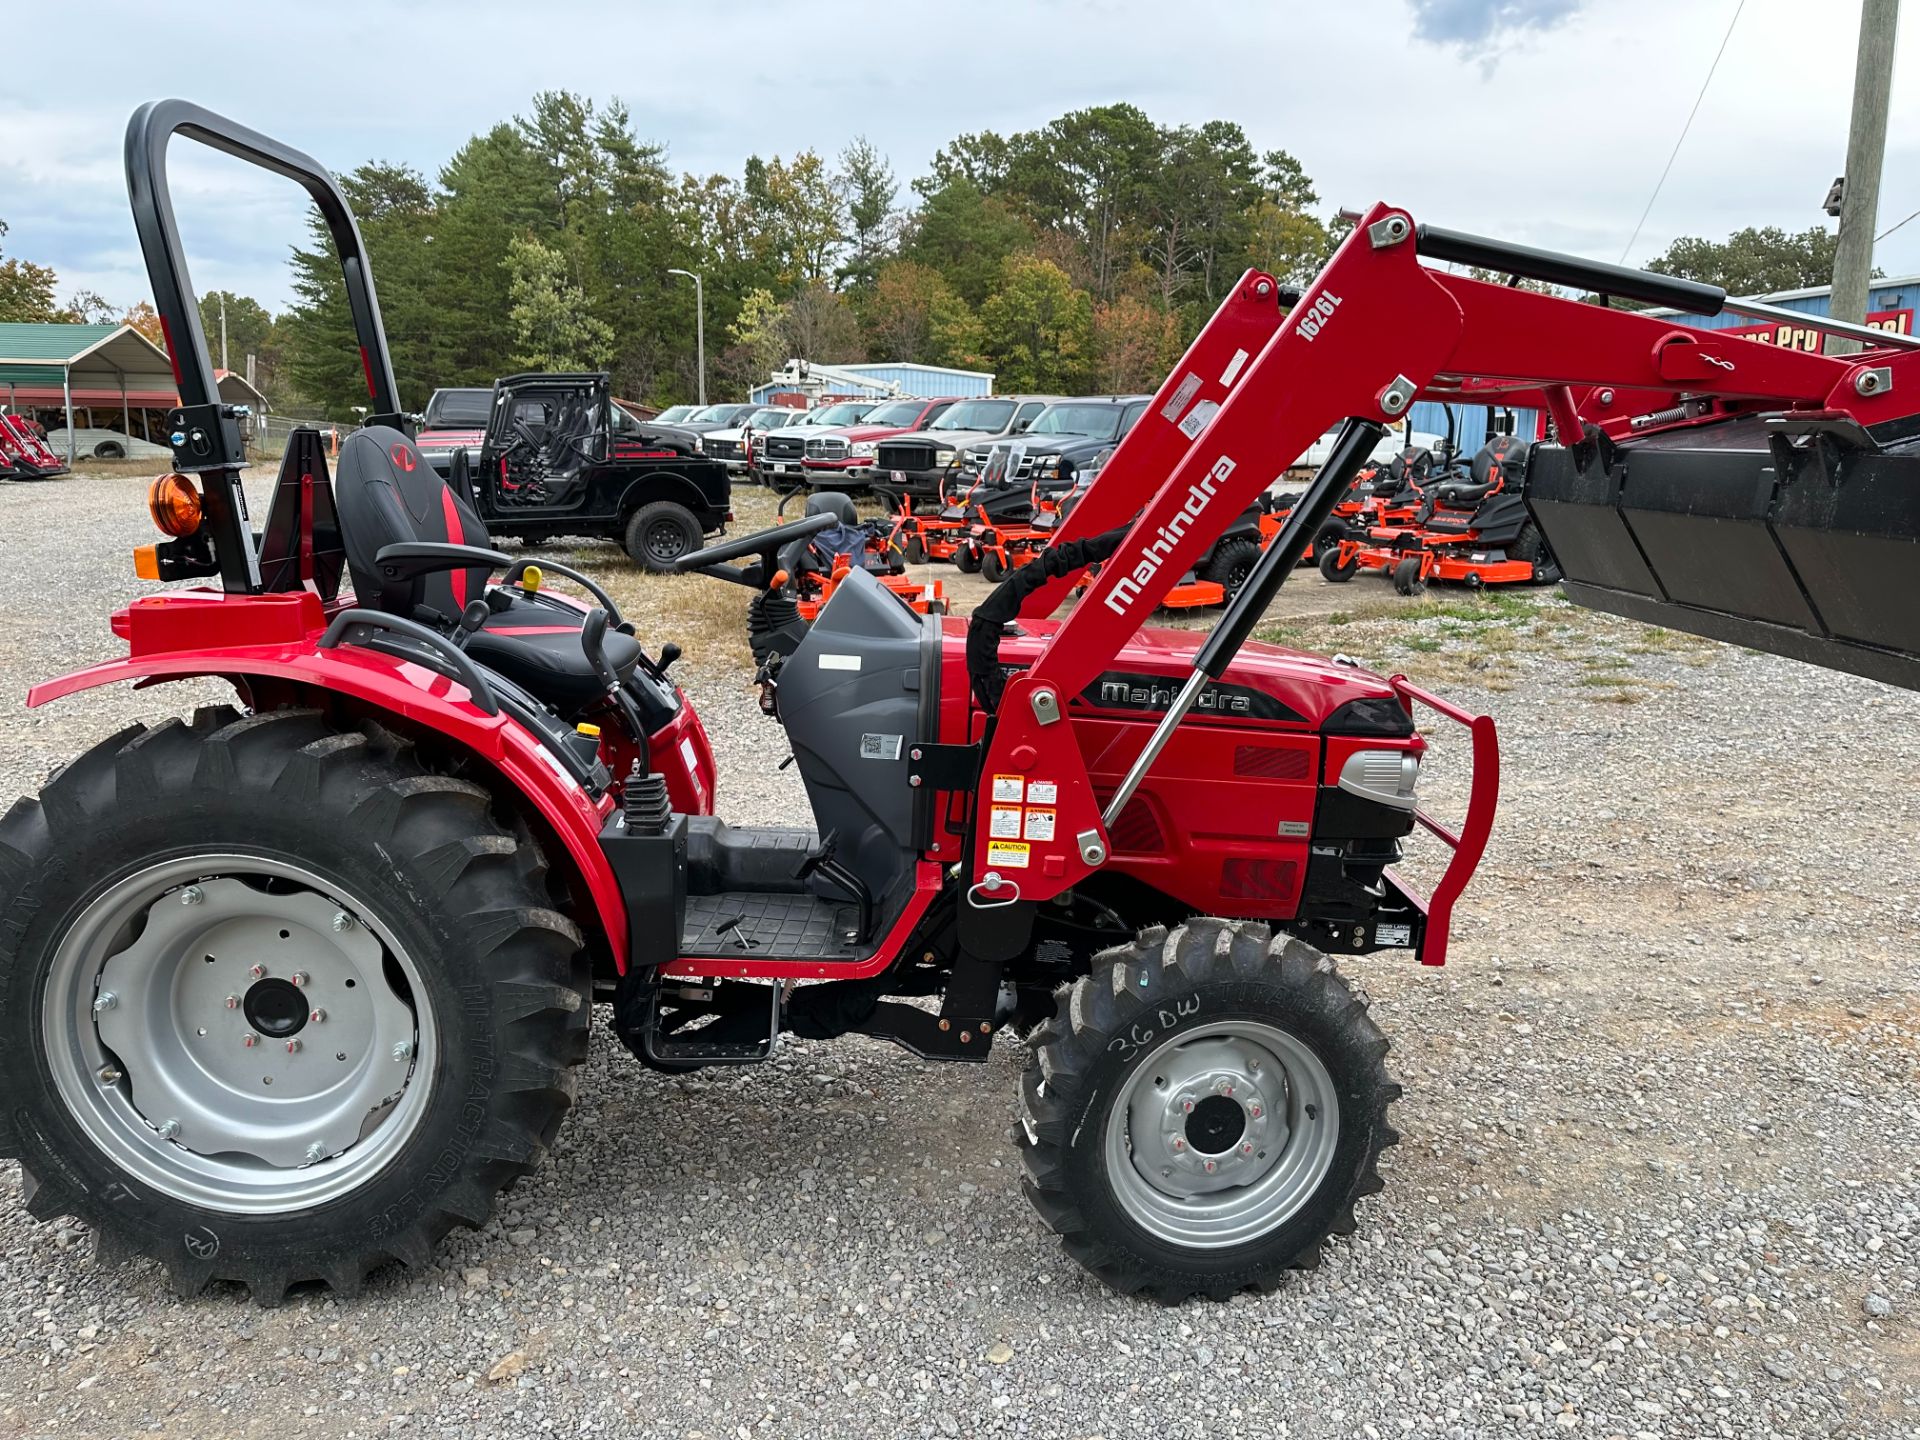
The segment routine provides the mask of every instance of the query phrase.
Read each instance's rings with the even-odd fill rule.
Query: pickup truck
[[[1037,395],[1017,395],[968,399],[956,403],[923,430],[882,440],[875,449],[873,485],[890,493],[924,501],[940,495],[943,482],[963,470],[966,452],[1024,433],[1041,412],[1064,397]]]
[[[750,463],[750,445],[754,437],[769,431],[797,423],[806,412],[784,407],[760,407],[733,428],[709,431],[701,437],[703,452],[710,457],[722,461],[735,475],[744,475]]]
[[[757,448],[754,467],[757,478],[778,487],[792,488],[803,480],[807,440],[818,433],[856,424],[876,409],[880,401],[860,400],[828,403],[809,412],[800,423],[766,432]]]
[[[815,490],[842,490],[863,488],[879,474],[874,456],[880,442],[906,433],[923,431],[960,401],[958,396],[923,399],[896,399],[874,408],[859,424],[826,431],[807,437],[802,467],[808,485]]]

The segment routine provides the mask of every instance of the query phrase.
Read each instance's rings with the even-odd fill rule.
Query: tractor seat
[[[485,567],[429,573],[419,578],[405,606],[383,605],[376,555],[386,545],[416,540],[490,547],[489,535],[466,501],[442,480],[403,433],[386,427],[368,427],[351,434],[341,446],[334,487],[343,545],[359,604],[430,622],[451,632],[468,602],[489,597]],[[507,600],[466,643],[472,658],[570,716],[604,693],[579,640],[585,614],[558,601],[502,589],[491,593]],[[632,674],[642,651],[634,637],[609,630],[604,641],[604,656],[622,682]]]
[[[1440,504],[1452,508],[1464,508],[1476,505],[1498,487],[1499,481],[1491,481],[1484,483],[1450,483],[1437,487],[1435,494]]]

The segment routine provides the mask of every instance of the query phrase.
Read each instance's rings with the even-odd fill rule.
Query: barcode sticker
[[[866,733],[861,736],[860,755],[863,760],[897,761],[902,753],[903,739],[901,735]]]
[[[1179,424],[1178,429],[1190,439],[1196,439],[1210,422],[1220,408],[1217,403],[1209,400],[1195,405],[1192,410]]]

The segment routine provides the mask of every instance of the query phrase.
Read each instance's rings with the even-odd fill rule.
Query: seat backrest
[[[410,541],[429,541],[487,547],[491,541],[481,520],[424,459],[410,439],[394,428],[370,426],[350,434],[340,447],[334,489],[343,543],[359,604],[379,607],[383,587],[374,558],[385,545]],[[468,602],[483,596],[489,571],[478,566],[423,576],[412,603],[429,607],[449,621],[456,620]]]
[[[1477,484],[1491,484],[1502,488],[1508,478],[1518,478],[1518,473],[1523,466],[1529,449],[1528,442],[1512,436],[1495,435],[1473,457],[1471,468],[1472,480]]]

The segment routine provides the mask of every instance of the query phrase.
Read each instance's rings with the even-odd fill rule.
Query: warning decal
[[[1030,805],[1053,805],[1057,803],[1057,784],[1053,782],[1033,781],[1027,787],[1025,801]]]
[[[1021,839],[1022,811],[1018,808],[1002,808],[996,807],[991,810],[989,833],[992,839]]]
[[[1055,833],[1055,811],[1050,809],[1030,809],[1026,812],[1024,838],[1030,841],[1046,842],[1053,840]]]
[[[1025,776],[997,774],[992,779],[991,798],[993,802],[1017,804],[1021,802],[1025,787]]]
[[[994,867],[1023,869],[1029,867],[1030,848],[1029,844],[1004,841],[990,841],[987,857],[988,866]]]

